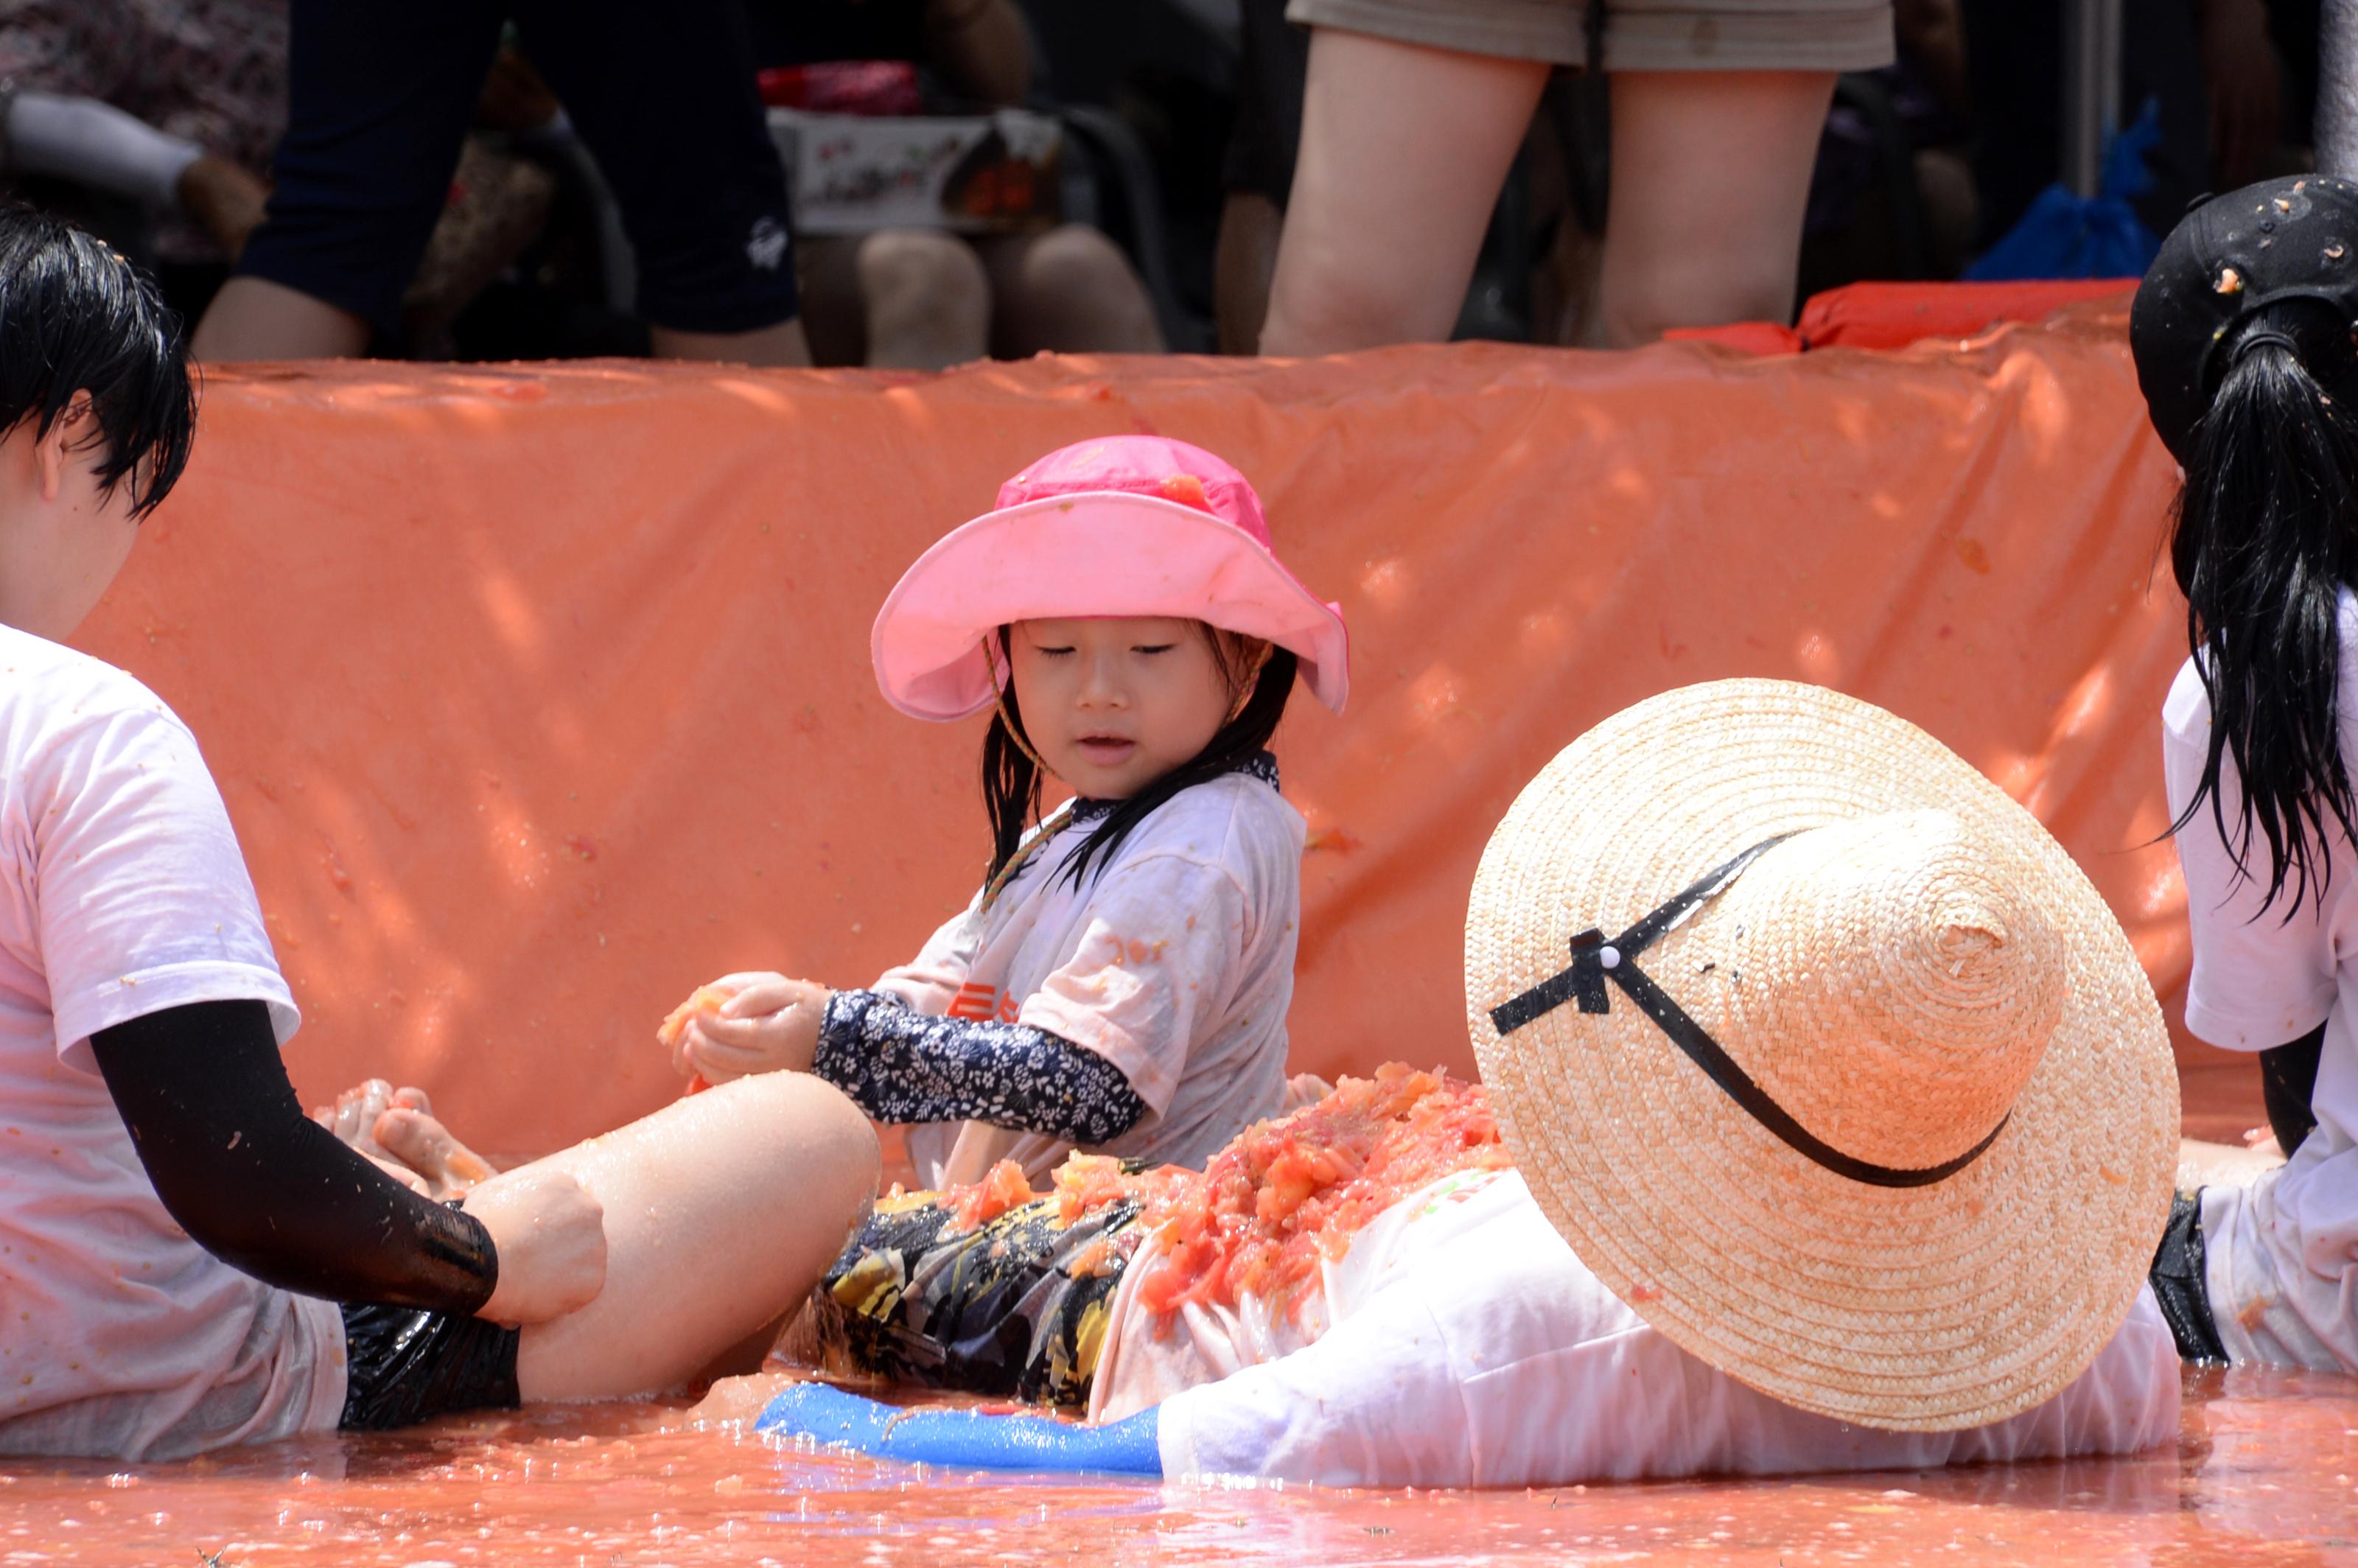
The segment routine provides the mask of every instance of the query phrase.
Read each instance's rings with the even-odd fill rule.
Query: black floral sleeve
[[[1138,1126],[1148,1111],[1120,1070],[1101,1056],[1055,1034],[1026,1025],[925,1015],[878,991],[848,990],[836,992],[827,1010],[813,1063],[814,1073],[841,1089],[876,1120],[895,1124],[971,1120],[1060,1138],[1086,1147],[1100,1146]]]

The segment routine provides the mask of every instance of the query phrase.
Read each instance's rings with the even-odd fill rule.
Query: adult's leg
[[[1269,355],[1322,354],[1396,342],[1444,341],[1457,319],[1493,207],[1551,69],[1543,62],[1458,53],[1322,27],[1312,38],[1302,139],[1260,347]]]
[[[988,353],[991,300],[990,281],[973,248],[955,235],[930,230],[885,230],[864,235],[856,243],[852,270],[864,326],[865,363],[872,367],[934,371],[982,358]]]
[[[757,92],[753,55],[741,0],[680,0],[654,10],[633,0],[516,0],[525,50],[563,102],[616,197],[639,268],[641,306],[656,355],[764,364],[808,364],[809,348],[799,325],[784,170]]]
[[[342,356],[364,351],[373,330],[392,331],[398,324],[400,302],[442,209],[459,151],[494,52],[503,11],[480,0],[407,0],[396,5],[294,0],[289,19],[289,121],[274,158],[274,188],[266,221],[249,241],[236,276],[217,295],[191,338],[192,354],[202,361]]]
[[[1595,337],[1605,347],[1628,347],[1654,341],[1669,329],[1759,319],[1788,322],[1792,312],[1802,220],[1816,152],[1835,80],[1832,71],[1617,72],[1611,77],[1612,173]]]
[[[1073,353],[1161,353],[1167,348],[1144,284],[1120,249],[1101,232],[1073,222],[1041,233],[979,240],[974,246],[989,274],[993,305],[991,328],[992,351],[1008,358],[1022,358],[1042,351]]]

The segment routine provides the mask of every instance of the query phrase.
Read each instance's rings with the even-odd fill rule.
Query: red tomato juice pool
[[[2177,1444],[2127,1458],[1741,1481],[1689,1481],[1498,1492],[1328,1490],[1312,1487],[1030,1478],[950,1471],[851,1457],[768,1439],[734,1424],[695,1427],[679,1403],[540,1408],[516,1416],[453,1418],[403,1433],[297,1440],[163,1465],[15,1460],[0,1476],[0,1564],[365,1568],[490,1565],[853,1565],[906,1563],[1311,1564],[1432,1563],[1785,1564],[2358,1564],[2358,1380],[2282,1371],[2192,1371]]]

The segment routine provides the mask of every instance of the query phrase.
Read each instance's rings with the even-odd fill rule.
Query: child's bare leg
[[[605,1288],[580,1312],[524,1330],[517,1364],[520,1389],[526,1400],[577,1400],[659,1391],[689,1379],[809,1292],[874,1199],[880,1160],[874,1133],[865,1116],[833,1087],[807,1075],[773,1072],[722,1085],[546,1161],[575,1177],[603,1205],[609,1252]]]

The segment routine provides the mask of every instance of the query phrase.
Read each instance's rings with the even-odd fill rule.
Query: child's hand
[[[762,1071],[810,1071],[825,1011],[833,993],[826,987],[773,973],[743,973],[725,977],[707,989],[734,992],[718,1011],[698,1012],[682,1031],[677,1052],[679,1065],[715,1085]]]

